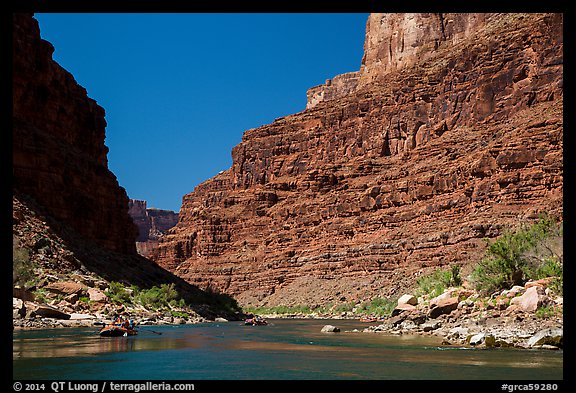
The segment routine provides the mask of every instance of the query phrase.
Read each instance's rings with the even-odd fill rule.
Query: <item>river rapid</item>
[[[350,320],[310,320],[274,319],[266,326],[246,326],[240,322],[208,323],[168,326],[141,326],[137,336],[109,338],[99,337],[97,328],[66,328],[34,330],[13,330],[13,380],[19,380],[241,380],[530,380],[563,380],[563,351],[529,350],[506,348],[480,349],[441,345],[440,337],[353,332],[353,329],[363,330],[368,324]],[[340,333],[322,333],[321,329],[327,323],[341,328]]]

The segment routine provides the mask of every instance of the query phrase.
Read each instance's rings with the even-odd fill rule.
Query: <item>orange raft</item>
[[[245,321],[245,325],[257,326],[262,325],[267,325],[268,323],[265,319],[257,316],[256,317],[247,319]]]
[[[117,320],[113,323],[105,326],[99,331],[99,335],[103,337],[107,337],[134,336],[138,334],[137,330],[134,329],[132,324],[127,321],[121,321]]]

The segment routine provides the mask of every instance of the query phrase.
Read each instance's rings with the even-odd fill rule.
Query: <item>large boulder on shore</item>
[[[550,301],[549,297],[545,294],[545,290],[540,286],[531,286],[520,296],[513,298],[510,303],[511,306],[516,306],[523,311],[528,312],[535,312],[539,308],[544,305],[548,304]]]
[[[79,283],[72,281],[61,281],[57,282],[54,282],[47,285],[43,288],[52,292],[61,294],[66,295],[70,295],[74,294],[77,295],[81,295],[86,288],[85,286]]]
[[[416,306],[412,305],[408,303],[399,303],[393,310],[391,314],[391,316],[396,316],[404,312],[411,312],[417,309]]]
[[[95,288],[89,288],[87,291],[90,301],[92,301],[98,303],[105,303],[108,301],[108,297],[106,294],[99,290]]]
[[[431,319],[434,319],[443,314],[449,314],[458,307],[459,301],[458,297],[451,297],[447,298],[441,299],[435,302],[431,301],[429,314],[428,314]]]
[[[40,304],[29,302],[25,302],[26,311],[27,317],[31,317],[38,316],[47,318],[62,319],[67,320],[71,318],[70,314],[63,312],[58,309],[48,305],[44,304]]]
[[[527,346],[532,347],[540,345],[552,345],[561,348],[563,347],[563,329],[556,328],[556,329],[551,328],[547,328],[539,331],[534,335],[527,341]]]
[[[403,304],[408,304],[414,306],[415,306],[419,303],[418,302],[417,298],[413,295],[408,294],[404,294],[398,299],[397,304],[399,306]]]

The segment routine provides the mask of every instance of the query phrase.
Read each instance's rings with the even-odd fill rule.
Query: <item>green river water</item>
[[[216,323],[170,326],[141,326],[138,336],[110,338],[98,337],[97,328],[70,328],[35,330],[14,330],[13,335],[13,380],[301,380],[530,380],[563,380],[563,351],[507,349],[474,349],[452,346],[442,346],[438,337],[405,335],[397,336],[374,333],[344,332],[355,328],[362,330],[367,324],[348,320],[307,320],[275,319],[267,326],[246,326],[239,322]],[[342,329],[341,333],[321,333],[321,327],[330,323]]]

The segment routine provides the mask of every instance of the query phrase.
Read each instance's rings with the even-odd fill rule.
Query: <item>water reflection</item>
[[[296,379],[497,379],[561,379],[563,375],[563,351],[549,351],[506,349],[474,349],[440,346],[438,337],[404,336],[345,332],[360,327],[353,321],[342,321],[337,323],[343,332],[328,334],[319,332],[326,321],[280,321],[261,327],[247,327],[238,323],[167,326],[154,327],[155,334],[147,327],[142,327],[138,336],[101,338],[94,329],[85,328],[32,331],[15,331],[13,335],[13,374],[14,378],[63,379],[71,378],[118,379]]]
[[[76,357],[106,353],[141,351],[168,350],[194,346],[198,344],[197,340],[192,340],[186,336],[181,338],[168,336],[161,336],[157,338],[142,338],[138,336],[120,337],[101,337],[97,334],[76,331],[76,335],[69,332],[64,332],[60,335],[50,333],[41,335],[41,332],[23,332],[13,336],[13,359],[24,358],[67,357]],[[150,333],[143,330],[140,334]]]

